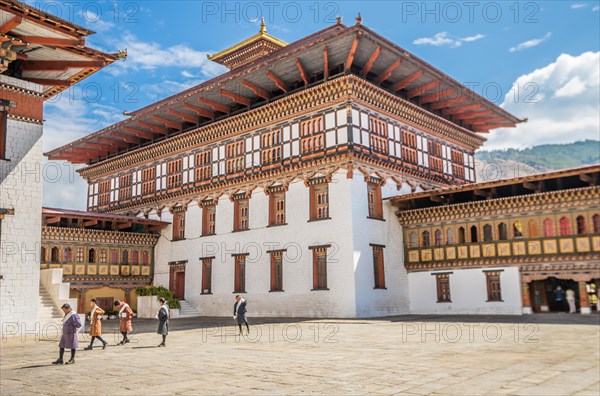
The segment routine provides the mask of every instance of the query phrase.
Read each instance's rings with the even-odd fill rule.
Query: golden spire
[[[261,20],[259,32],[252,36],[224,50],[212,55],[207,55],[209,60],[211,60],[221,64],[229,68],[239,67],[241,65],[247,63],[247,60],[253,57],[250,55],[241,53],[240,50],[246,46],[255,45],[260,42],[270,42],[269,47],[266,51],[269,53],[288,44],[268,34],[267,31],[264,16]]]
[[[343,19],[343,17],[341,16],[339,16],[336,18],[337,24],[341,24]]]
[[[265,34],[266,32],[266,27],[264,17],[261,18],[260,34]]]
[[[358,13],[358,16],[356,18],[356,25],[361,25],[362,23],[362,17],[360,13]]]

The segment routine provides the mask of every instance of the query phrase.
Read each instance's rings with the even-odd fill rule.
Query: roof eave
[[[0,0],[0,5],[12,10],[19,12],[24,15],[30,15],[42,19],[54,22],[70,28],[74,32],[82,36],[89,36],[95,34],[96,32],[71,22],[47,12],[31,6],[23,2],[16,0]]]
[[[588,173],[593,173],[600,172],[600,165],[594,164],[570,168],[533,175],[524,176],[515,178],[475,183],[414,193],[389,197],[384,199],[390,201],[392,204],[430,197],[471,191],[518,184],[535,181],[545,180],[562,177],[568,177]]]
[[[429,63],[418,57],[413,56],[413,54],[364,25],[361,24],[350,27],[349,30],[362,30],[374,36],[379,40],[398,51],[403,52],[405,56],[410,57],[412,61],[419,63],[425,68],[437,74],[444,79],[449,81],[453,84],[464,88],[470,91],[470,94],[478,101],[485,105],[493,107],[493,109],[502,114],[516,124],[527,121],[526,120],[522,120],[508,112],[499,106],[473,91],[445,73],[441,71]]]

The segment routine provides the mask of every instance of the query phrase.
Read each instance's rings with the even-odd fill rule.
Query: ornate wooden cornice
[[[347,84],[345,76],[314,87],[285,97],[272,103],[187,132],[167,140],[86,167],[78,171],[85,179],[94,179],[145,163],[150,157],[154,160],[163,158],[204,145],[268,126],[274,123],[295,118],[303,114],[314,111],[340,103],[346,102],[348,98],[343,88]]]
[[[600,187],[594,186],[581,188],[546,192],[520,196],[477,201],[466,203],[441,205],[436,207],[399,211],[397,215],[400,222],[403,226],[410,226],[417,225],[422,226],[451,221],[482,218],[497,215],[506,216],[514,214],[522,214],[547,210],[600,207]]]
[[[86,290],[98,288],[105,286],[115,288],[134,288],[136,287],[150,285],[152,281],[151,276],[107,276],[85,275],[65,275],[63,278],[63,282],[67,282],[71,284],[72,289]]]
[[[450,261],[433,261],[425,263],[406,263],[405,267],[408,272],[416,272],[437,270],[454,269],[476,268],[480,267],[515,266],[522,268],[521,270],[535,266],[544,266],[551,265],[555,268],[566,270],[575,265],[584,265],[599,269],[600,267],[600,253],[590,253],[586,254],[558,255],[542,256],[518,256],[487,258],[458,260]]]
[[[528,283],[535,280],[544,280],[551,276],[565,279],[569,279],[580,282],[600,278],[600,264],[597,260],[596,262],[587,262],[567,263],[563,262],[554,264],[550,264],[546,263],[542,264],[538,264],[524,265],[519,268],[521,280],[522,283]]]
[[[465,128],[460,127],[453,123],[422,108],[396,96],[357,76],[349,76],[348,85],[348,94],[353,102],[361,104],[371,105],[379,111],[399,119],[399,121],[411,124],[420,129],[433,135],[469,148],[474,150],[480,147],[486,139]]]
[[[83,243],[96,245],[115,244],[154,246],[158,241],[161,235],[157,234],[138,233],[114,231],[86,229],[67,227],[62,227],[42,226],[42,243],[54,244],[59,243]]]
[[[404,183],[425,188],[438,188],[444,185],[439,181],[419,172],[408,170],[399,165],[384,163],[366,156],[355,157],[352,152],[331,157],[326,157],[303,163],[297,163],[285,168],[275,168],[263,172],[251,174],[241,179],[226,179],[219,183],[211,183],[191,189],[174,193],[132,202],[110,208],[107,212],[116,213],[135,213],[153,208],[165,207],[172,208],[184,202],[188,203],[192,201],[200,202],[208,198],[218,197],[222,195],[232,195],[238,193],[241,189],[250,191],[259,188],[265,188],[269,185],[279,182],[287,185],[295,179],[307,179],[318,173],[331,174],[342,168],[347,168],[355,165],[376,172],[386,179],[391,179],[400,187]]]
[[[400,163],[396,164],[391,163],[359,153],[350,153],[350,156],[355,163],[366,167],[372,172],[385,173],[389,173],[390,177],[407,178],[409,183],[416,182],[415,186],[419,185],[425,190],[445,187],[453,185],[459,185],[463,183],[456,181],[453,182],[448,179],[439,177],[432,174],[425,173],[418,170],[405,167]]]
[[[169,139],[144,147],[78,170],[83,178],[95,179],[144,164],[151,158],[155,160],[175,155],[195,148],[261,128],[267,127],[272,124],[299,117],[304,114],[332,107],[338,104],[356,102],[376,109],[401,122],[413,125],[430,134],[456,143],[474,150],[482,144],[485,139],[466,129],[462,128],[411,103],[387,92],[359,77],[352,75],[348,75],[333,79],[314,87],[293,94],[266,105],[184,133]]]
[[[43,99],[44,95],[36,91],[17,86],[2,82],[1,84],[0,82],[0,89],[5,89],[9,91],[15,92],[26,95],[34,97]]]
[[[11,119],[13,120],[32,124],[43,125],[43,120],[39,120],[34,118],[18,116],[19,115],[13,115],[9,114],[7,119]]]
[[[328,157],[306,163],[297,163],[289,168],[285,168],[275,169],[249,175],[242,179],[236,179],[224,180],[221,184],[211,183],[190,190],[177,192],[166,196],[161,196],[134,202],[116,207],[110,208],[107,212],[116,213],[126,213],[133,212],[145,209],[149,207],[170,207],[176,205],[180,202],[191,199],[198,202],[223,195],[232,195],[239,191],[242,187],[247,190],[252,190],[263,185],[267,181],[273,182],[293,179],[297,178],[301,178],[305,175],[314,174],[315,170],[322,171],[337,169],[342,164],[347,162],[349,158],[345,155],[336,157]]]
[[[563,261],[555,263],[542,263],[521,265],[520,270],[522,274],[525,274],[533,272],[548,272],[569,270],[570,271],[600,271],[600,262],[595,261],[585,262],[561,262]]]

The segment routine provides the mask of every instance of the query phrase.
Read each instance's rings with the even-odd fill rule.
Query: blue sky
[[[335,17],[341,15],[349,26],[360,11],[365,25],[409,51],[520,117],[529,117],[529,122],[513,130],[498,130],[491,133],[483,149],[532,146],[537,144],[572,141],[599,137],[600,79],[600,1],[453,2],[393,1],[254,1],[250,2],[216,1],[70,1],[64,2],[36,0],[28,3],[96,31],[87,41],[89,45],[110,52],[128,48],[129,56],[126,61],[111,65],[46,104],[45,149],[51,149],[123,119],[122,110],[132,111],[223,73],[223,68],[207,60],[206,55],[223,49],[256,33],[260,16],[265,16],[269,33],[287,42],[292,42],[335,23]],[[61,188],[62,182],[47,186],[45,205],[60,203],[74,195],[81,195],[83,182],[77,181]],[[80,208],[86,207],[82,196],[74,200],[67,203]]]

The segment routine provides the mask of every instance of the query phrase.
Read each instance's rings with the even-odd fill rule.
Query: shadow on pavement
[[[39,365],[34,365],[26,366],[18,368],[20,370],[25,369],[42,368],[49,367],[53,367],[53,365],[51,364],[37,364]]]
[[[600,325],[600,316],[595,312],[589,315],[561,313],[556,313],[525,315],[403,315],[386,317],[353,319],[341,318],[326,318],[322,319],[310,318],[249,318],[250,326],[257,325],[279,324],[283,325],[287,324],[317,321],[328,323],[336,323],[348,325],[357,324],[367,324],[371,322],[388,322],[392,323],[409,322],[438,322],[445,323],[449,322],[478,323],[503,323],[512,324],[524,323],[570,325]],[[235,335],[237,331],[237,324],[229,317],[195,317],[191,318],[180,318],[170,319],[169,331],[175,331],[222,328],[226,330],[228,334]],[[156,333],[157,323],[156,319],[133,319],[134,334],[149,333]],[[103,321],[103,331],[106,335],[113,334],[115,341],[120,337],[117,320]],[[161,340],[157,337],[157,342]]]
[[[592,325],[600,325],[600,316],[595,313],[588,315],[561,313],[548,313],[546,314],[518,315],[407,315],[384,318],[373,318],[372,321],[409,322],[415,321],[422,322],[453,322],[476,323],[506,323],[510,324],[529,323],[537,324]]]

